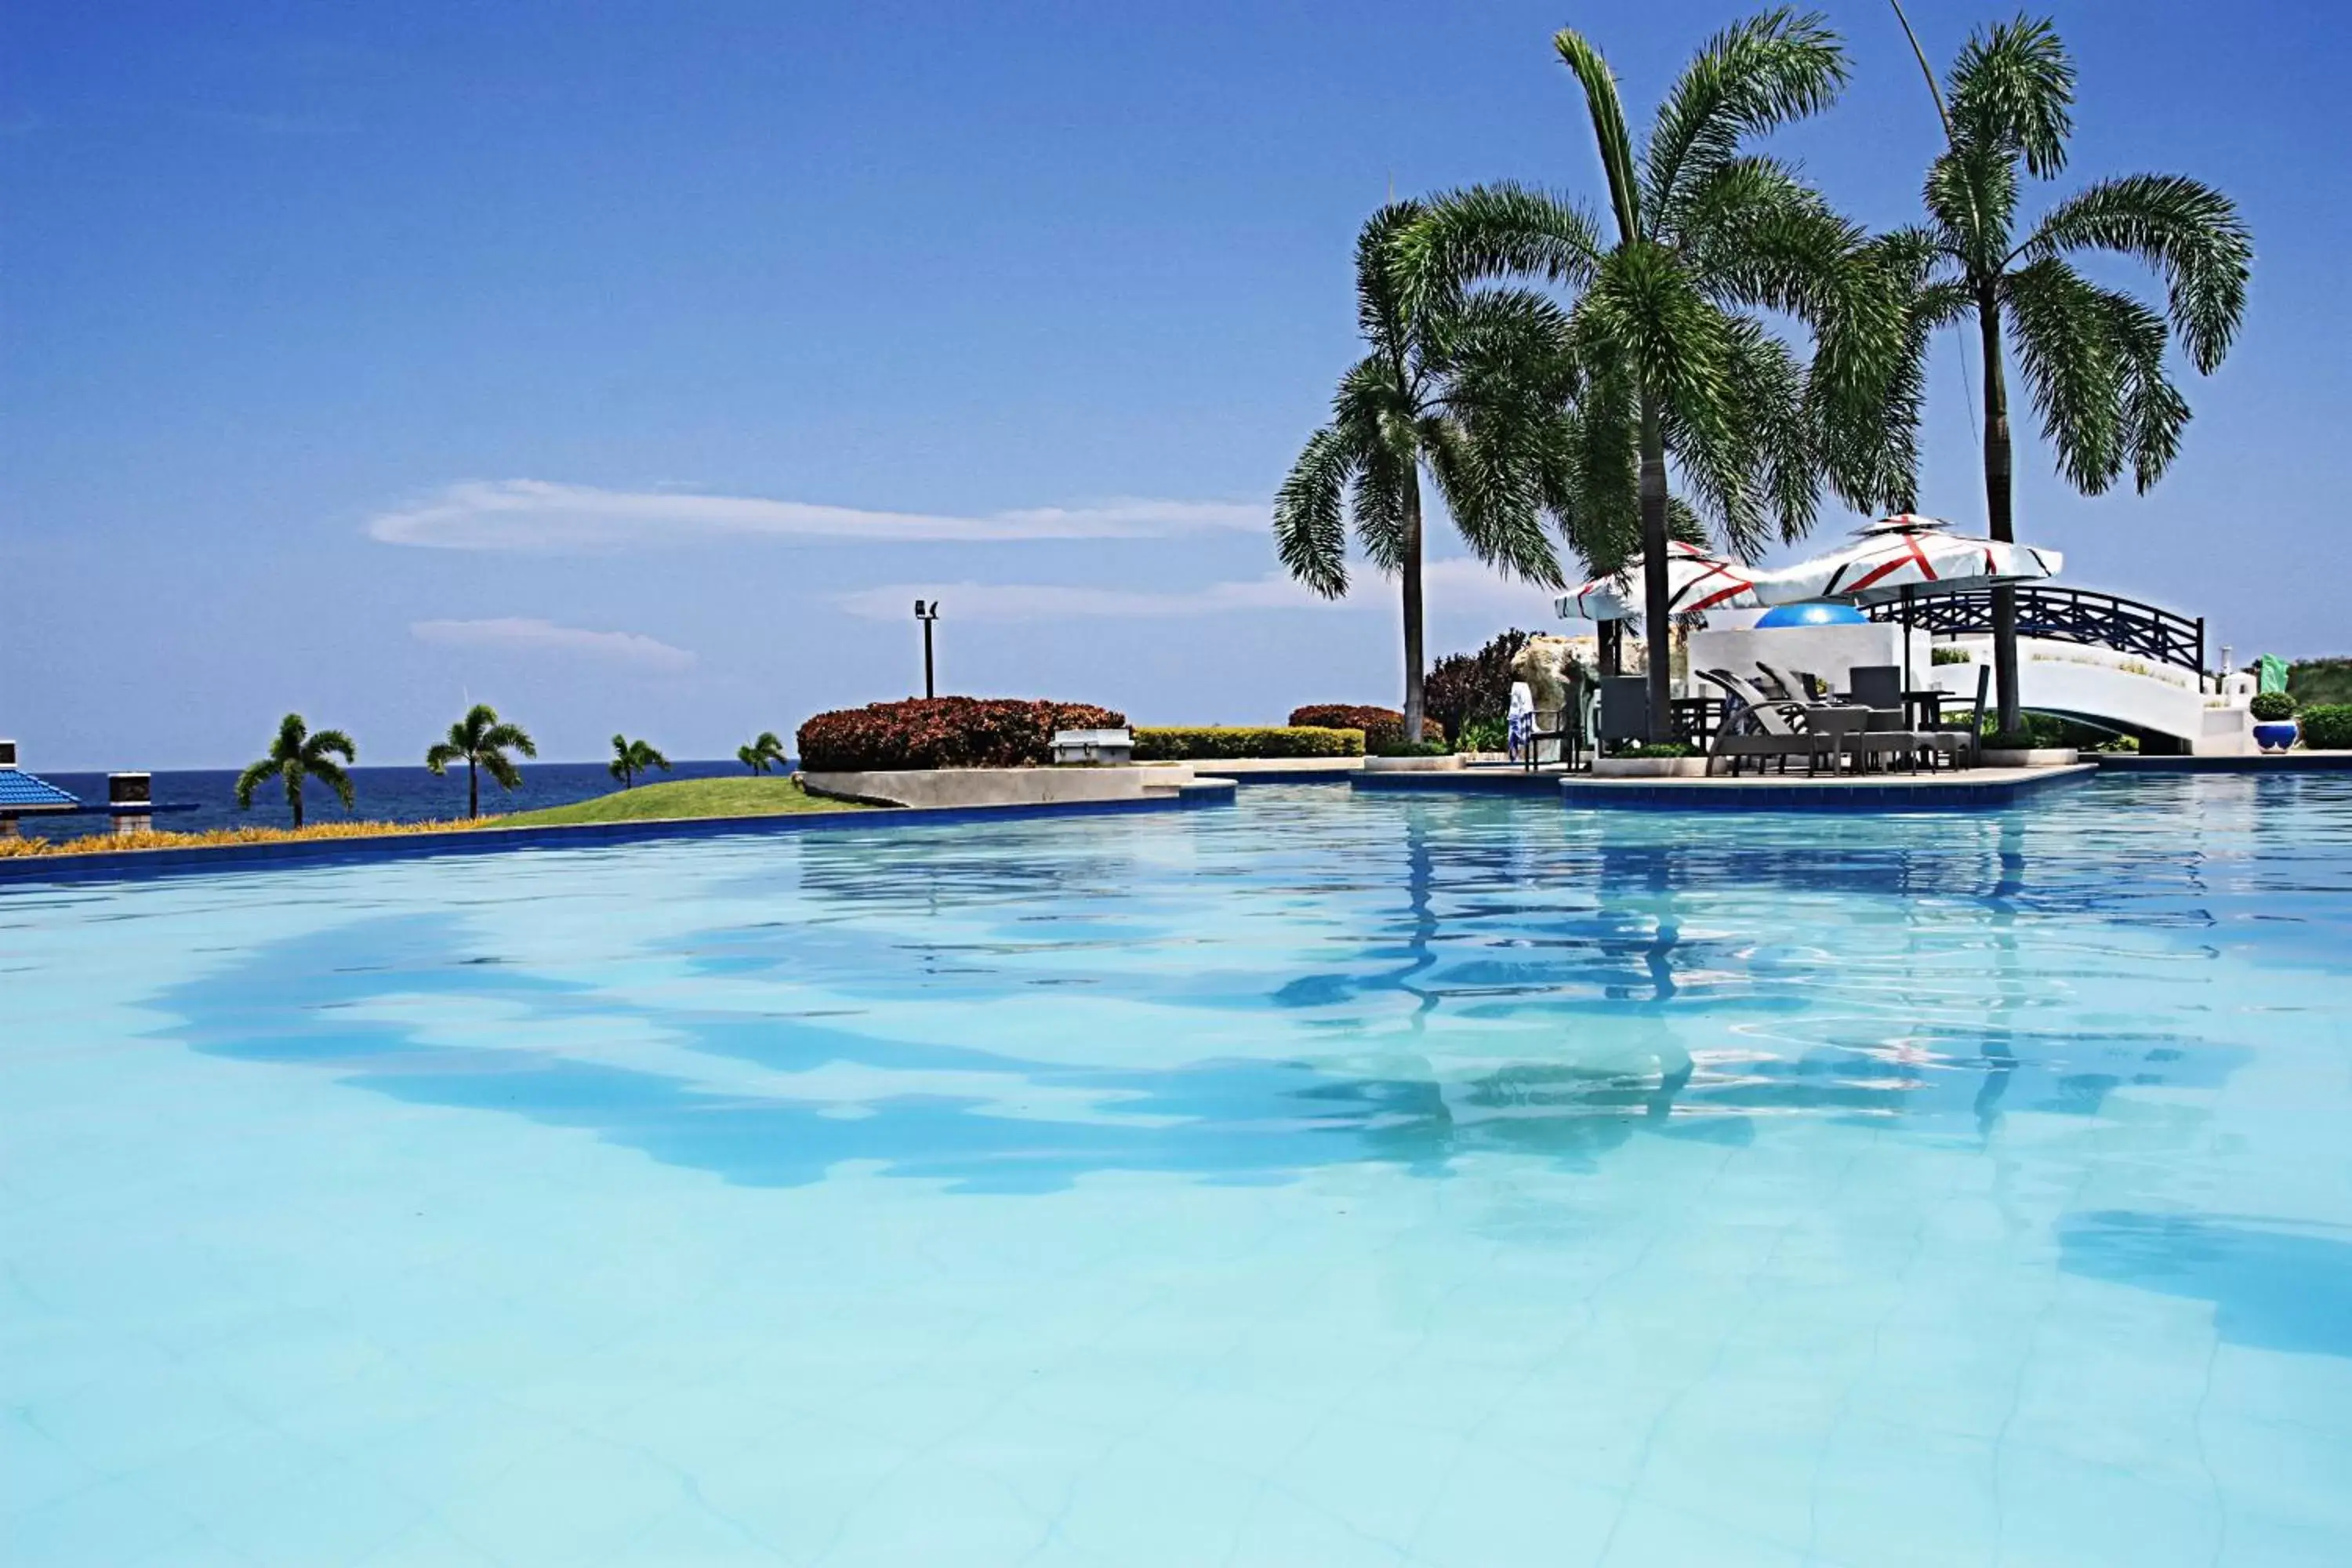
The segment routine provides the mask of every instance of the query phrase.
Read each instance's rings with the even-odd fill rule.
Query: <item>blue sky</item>
[[[703,756],[825,707],[904,695],[920,682],[912,598],[937,595],[945,689],[1107,701],[1146,721],[1276,720],[1299,701],[1397,698],[1394,590],[1372,576],[1341,606],[1312,606],[1276,579],[1264,506],[1354,352],[1349,271],[1354,229],[1381,197],[1505,175],[1594,193],[1590,132],[1549,34],[1580,25],[1606,49],[1641,114],[1703,36],[1741,12],[1727,4],[785,5],[764,4],[90,5],[27,0],[0,14],[0,718],[36,767],[219,765],[247,761],[289,707],[356,733],[365,763],[413,761],[469,698],[494,700],[557,757],[594,756],[615,728]],[[2174,472],[2150,495],[2072,496],[2034,437],[2021,448],[2020,534],[2069,552],[2069,578],[2202,613],[2240,652],[2352,652],[2336,578],[2347,480],[2347,20],[2326,5],[2055,5],[2083,76],[2072,168],[2032,203],[2107,173],[2176,169],[2216,182],[2240,200],[2259,248],[2248,327],[2218,375],[2182,374],[2197,415]],[[1838,109],[1780,140],[1845,210],[1873,226],[1907,221],[1937,132],[1913,63],[1884,4],[1832,4],[1857,76]],[[1430,588],[1433,653],[1545,619],[1544,597],[1474,568],[1441,533]],[[1984,506],[1958,348],[1946,343],[1933,395],[1923,508],[1977,527]],[[2000,7],[1917,0],[1912,16],[1939,61]],[[1832,542],[1856,520],[1829,509],[1814,540]]]

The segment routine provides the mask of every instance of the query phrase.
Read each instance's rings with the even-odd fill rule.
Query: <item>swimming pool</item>
[[[759,837],[0,891],[0,1561],[28,1563],[1612,1564],[2342,1563],[2352,1539],[2352,780],[2180,775],[2096,784],[1999,815],[1680,816],[1265,786],[1221,811]]]

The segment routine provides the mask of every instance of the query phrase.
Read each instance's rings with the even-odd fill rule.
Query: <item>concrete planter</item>
[[[1685,758],[1596,758],[1592,764],[1592,775],[1598,778],[1702,778],[1706,777],[1708,760],[1701,755]]]
[[[2072,748],[2037,748],[2029,750],[1986,749],[1981,754],[1982,764],[1989,767],[2013,768],[2032,768],[2070,766],[2078,763],[2078,752]]]
[[[1433,756],[1368,757],[1363,759],[1362,770],[1367,773],[1412,773],[1457,771],[1462,765],[1462,759],[1457,753]]]

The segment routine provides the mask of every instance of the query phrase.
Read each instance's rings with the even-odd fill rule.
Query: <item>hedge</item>
[[[2352,703],[2317,704],[2305,709],[2299,716],[2301,742],[2305,748],[2319,750],[2352,750]]]
[[[1365,737],[1360,730],[1298,726],[1291,727],[1150,727],[1136,729],[1134,754],[1137,761],[1176,761],[1361,756],[1365,750]]]
[[[1293,727],[1351,729],[1362,731],[1367,752],[1377,753],[1383,748],[1402,744],[1403,738],[1403,716],[1400,711],[1371,706],[1339,704],[1308,705],[1292,710],[1287,722]],[[1442,724],[1423,717],[1423,740],[1443,741],[1445,737]]]
[[[1087,704],[952,697],[908,700],[820,713],[804,721],[797,732],[796,753],[804,771],[831,772],[1045,765],[1051,762],[1051,738],[1057,729],[1125,728],[1124,714]]]

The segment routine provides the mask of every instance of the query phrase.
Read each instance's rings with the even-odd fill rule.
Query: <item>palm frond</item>
[[[2009,156],[2021,156],[2030,174],[2048,179],[2063,167],[2075,79],[2073,66],[2051,22],[2021,16],[2013,21],[1996,24],[1972,37],[1955,62],[1947,89],[1954,142]]]
[[[1554,47],[1583,89],[1618,226],[1621,243],[1641,237],[1640,187],[1633,151],[1614,76],[1600,51],[1580,34],[1565,27],[1554,36]]]
[[[1356,456],[1337,428],[1328,426],[1315,431],[1276,493],[1274,510],[1274,528],[1278,558],[1292,577],[1327,598],[1345,595],[1348,584],[1344,496],[1358,462]]]
[[[1416,310],[1429,310],[1477,281],[1507,274],[1539,279],[1555,285],[1580,287],[1591,280],[1603,249],[1593,217],[1570,198],[1507,181],[1450,193],[1428,202],[1420,219],[1400,237],[1396,249],[1397,288]]]
[[[443,775],[449,764],[465,760],[466,753],[463,747],[444,741],[429,747],[425,758],[425,764],[429,771],[436,775]]]
[[[339,730],[330,729],[310,732],[302,752],[305,761],[313,761],[331,755],[341,756],[346,763],[356,762],[356,746],[348,733]]]
[[[2251,237],[2230,197],[2199,181],[2178,175],[2139,174],[2102,181],[2053,208],[2018,251],[2026,259],[2062,255],[2083,248],[2101,248],[2136,257],[2159,274],[2168,287],[2169,314],[2192,363],[2200,373],[2210,374],[2221,361],[2242,320],[2252,253]]]
[[[491,723],[480,733],[479,743],[483,748],[518,751],[527,757],[536,758],[537,752],[534,742],[520,726],[510,722],[498,722],[493,713]]]
[[[1401,571],[1412,551],[1412,487],[1418,486],[1417,457],[1409,446],[1401,452],[1391,441],[1374,443],[1356,467],[1349,489],[1349,508],[1357,537],[1368,560],[1385,574]]]
[[[2101,290],[2110,333],[2116,348],[2120,380],[2120,427],[2125,457],[2132,468],[2137,490],[2144,494],[2160,479],[2178,454],[2180,436],[2191,415],[2187,401],[2165,374],[2165,354],[2168,335],[2164,320],[2138,300],[2116,290]]]
[[[498,751],[489,751],[482,753],[476,759],[481,771],[492,778],[502,789],[511,791],[521,784],[521,773],[512,760]]]
[[[1364,224],[1358,236],[1355,275],[1359,327],[1375,353],[1394,363],[1403,361],[1410,327],[1410,301],[1402,289],[1398,255],[1400,242],[1423,213],[1420,203],[1395,201],[1381,208]]]
[[[1982,279],[1997,276],[2006,265],[2018,195],[2014,155],[1979,148],[1961,148],[1940,154],[1931,163],[1923,192],[1923,202],[1946,247],[1964,268]]]
[[[2004,300],[2018,344],[2020,362],[2046,436],[2057,452],[2060,470],[2077,489],[2091,496],[2104,492],[2120,474],[2126,451],[2121,426],[2124,370],[2107,296],[2054,257],[2035,261],[2012,272],[2004,282]]]
[[[1673,87],[1659,110],[1644,154],[1644,196],[1654,234],[1670,231],[1674,215],[1691,191],[1712,181],[1724,166],[1738,157],[1744,139],[1767,133],[1780,125],[1829,108],[1848,78],[1843,45],[1818,12],[1801,15],[1786,5],[1734,24],[1709,39]]]
[[[355,798],[353,782],[343,767],[321,755],[311,758],[306,764],[306,772],[332,789],[347,812],[352,807]]]
[[[253,793],[263,783],[278,772],[279,764],[273,760],[254,763],[240,773],[235,784],[235,797],[239,810],[250,809]]]

